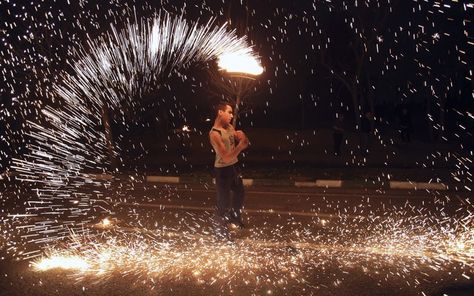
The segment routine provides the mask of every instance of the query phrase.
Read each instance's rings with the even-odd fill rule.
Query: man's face
[[[221,119],[223,124],[226,125],[230,124],[233,118],[233,110],[231,106],[227,105],[225,110],[224,111],[220,110],[219,113],[219,115]]]

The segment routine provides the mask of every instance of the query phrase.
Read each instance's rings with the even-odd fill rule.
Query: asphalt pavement
[[[84,226],[90,229],[88,238],[80,237],[73,243],[63,243],[57,246],[58,252],[69,252],[86,257],[92,267],[83,271],[56,269],[38,272],[26,261],[15,261],[5,254],[1,266],[0,295],[445,295],[472,295],[474,290],[473,273],[472,206],[468,195],[456,191],[337,188],[279,187],[257,186],[247,187],[244,217],[246,228],[241,230],[230,227],[232,242],[215,239],[212,222],[215,193],[211,185],[161,184],[157,183],[122,191],[110,206],[113,213],[107,217],[112,224],[105,226],[99,220]]]

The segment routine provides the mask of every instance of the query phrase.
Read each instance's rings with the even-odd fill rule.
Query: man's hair
[[[219,102],[219,103],[215,105],[215,113],[217,117],[219,111],[225,111],[227,107],[228,106],[232,106],[230,102],[226,101],[223,101]]]

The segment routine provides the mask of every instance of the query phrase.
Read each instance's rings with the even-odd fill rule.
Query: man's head
[[[216,105],[216,120],[220,121],[220,123],[224,126],[230,124],[233,118],[233,109],[229,102],[221,102]]]

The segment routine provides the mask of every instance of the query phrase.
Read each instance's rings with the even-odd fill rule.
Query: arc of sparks
[[[228,30],[227,25],[217,26],[213,18],[203,25],[197,22],[191,23],[185,20],[183,16],[173,16],[166,12],[162,12],[149,19],[131,21],[120,30],[112,24],[109,31],[100,38],[86,40],[86,46],[80,48],[74,53],[75,58],[68,62],[72,71],[64,72],[53,84],[54,95],[61,107],[45,106],[40,113],[42,118],[37,121],[27,121],[26,126],[31,143],[23,156],[14,159],[11,168],[19,180],[32,184],[33,191],[24,213],[11,213],[16,216],[24,214],[29,218],[15,223],[24,224],[22,229],[31,235],[19,235],[27,242],[38,244],[49,243],[57,239],[67,237],[71,229],[79,233],[84,233],[84,224],[91,223],[98,213],[109,212],[108,207],[109,197],[98,191],[85,190],[84,186],[104,186],[101,182],[91,179],[85,170],[107,171],[107,156],[106,134],[102,126],[103,107],[119,109],[124,100],[133,106],[135,101],[150,90],[159,86],[166,77],[191,63],[213,61],[223,54],[237,52],[252,56],[252,50],[243,37],[238,37],[235,32]],[[16,245],[17,252],[31,256],[37,256],[38,252],[24,252]]]

